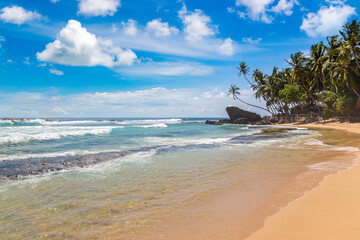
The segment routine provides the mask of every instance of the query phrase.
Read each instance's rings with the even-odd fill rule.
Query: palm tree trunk
[[[248,105],[254,107],[264,110],[272,114],[268,109],[258,106],[251,104],[248,103],[242,100],[236,96],[235,96],[237,100],[238,100],[243,103]]]
[[[353,52],[354,58],[358,68],[360,69],[360,65],[358,59],[357,60],[357,55],[354,48],[351,48],[352,52]]]
[[[243,75],[246,80],[251,86],[253,89],[254,87],[254,85],[249,81],[245,75]]]
[[[358,97],[357,104],[356,108],[360,108],[360,94],[354,89],[352,89],[354,92]]]

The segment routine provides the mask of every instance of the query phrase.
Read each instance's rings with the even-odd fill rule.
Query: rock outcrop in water
[[[223,125],[224,123],[237,124],[253,124],[262,121],[262,119],[260,115],[252,112],[243,110],[237,107],[234,107],[230,106],[232,107],[227,107],[226,110],[229,116],[230,120],[228,119],[222,119],[215,121],[206,121],[206,124],[217,125]]]
[[[262,119],[260,115],[253,112],[243,110],[237,107],[230,106],[232,107],[227,107],[226,110],[230,118],[231,122],[235,123],[238,122],[238,124],[251,123],[257,122],[262,120]]]

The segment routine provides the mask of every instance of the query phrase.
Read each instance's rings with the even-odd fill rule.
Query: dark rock
[[[245,124],[249,123],[248,119],[246,118],[239,118],[234,121],[232,122],[235,124]]]
[[[226,110],[231,120],[234,124],[237,119],[245,119],[248,121],[245,123],[252,123],[257,122],[262,120],[261,116],[258,114],[248,111],[243,110],[238,108],[239,107],[227,107]],[[240,124],[244,124],[243,120],[242,123]]]
[[[219,120],[215,121],[212,121],[208,120],[204,123],[206,124],[213,125],[223,125],[223,122],[220,122]]]
[[[232,123],[230,119],[220,119],[219,122],[221,122],[225,124],[227,123],[228,124]]]

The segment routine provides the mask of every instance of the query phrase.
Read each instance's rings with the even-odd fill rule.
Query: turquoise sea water
[[[322,165],[321,161],[336,152],[352,150],[329,146],[320,141],[318,132],[301,129],[270,135],[258,134],[267,126],[226,125],[220,126],[204,125],[205,119],[174,118],[170,119],[58,119],[33,119],[15,122],[4,120],[0,121],[0,235],[0,239],[61,239],[65,238],[134,239],[146,239],[147,234],[154,233],[156,226],[172,217],[172,213],[196,201],[235,184],[242,184],[244,192],[244,199],[256,199],[260,205],[270,196],[274,186],[288,180],[287,176],[292,176],[307,169],[315,171],[325,171],[330,165]],[[258,208],[245,206],[246,211]]]

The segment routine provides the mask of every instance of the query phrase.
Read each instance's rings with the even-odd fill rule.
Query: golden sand
[[[245,240],[249,240],[322,240],[360,240],[360,167],[358,164],[350,169],[328,177],[317,187],[307,193],[304,197],[293,202],[283,208],[277,213],[267,218],[263,227]],[[299,127],[314,128],[328,128],[341,130],[345,130],[355,133],[360,133],[360,123],[340,123],[331,121],[308,124],[285,124]]]

